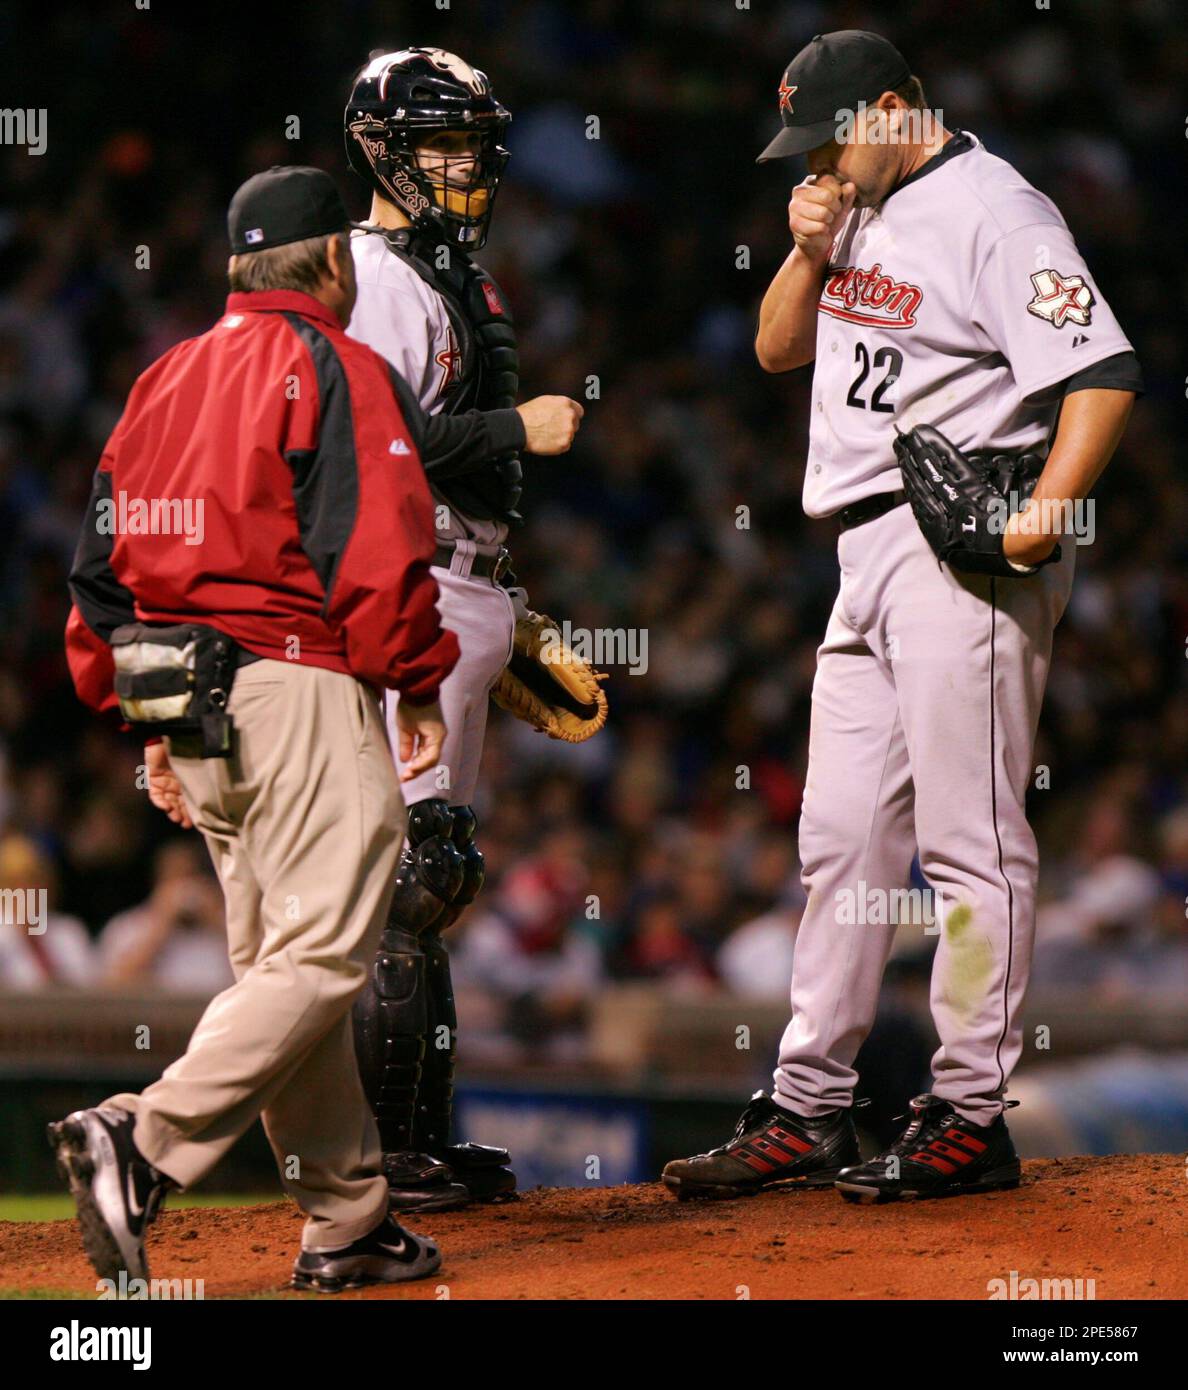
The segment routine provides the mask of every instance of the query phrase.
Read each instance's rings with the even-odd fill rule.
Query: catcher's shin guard
[[[457,1028],[448,952],[440,934],[454,923],[481,890],[485,873],[483,856],[473,841],[477,822],[472,807],[454,807],[453,840],[464,861],[463,882],[455,897],[422,938],[426,973],[427,1029],[413,1135],[413,1145],[447,1164],[475,1201],[488,1201],[511,1195],[515,1189],[515,1177],[509,1168],[510,1156],[506,1149],[470,1143],[450,1143]]]
[[[408,843],[401,857],[389,914],[369,980],[355,1003],[353,1015],[356,1053],[364,1090],[376,1118],[393,1205],[402,1210],[441,1209],[465,1204],[469,1194],[441,1160],[416,1150],[413,1140],[414,1118],[427,1025],[426,962],[420,939],[457,892],[465,874],[462,858],[450,837],[451,820],[448,808],[441,800],[428,800],[409,809]]]

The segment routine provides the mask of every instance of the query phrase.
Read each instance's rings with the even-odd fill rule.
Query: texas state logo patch
[[[1034,297],[1027,305],[1027,311],[1060,329],[1067,320],[1083,327],[1091,322],[1091,307],[1095,301],[1091,291],[1081,275],[1064,275],[1052,269],[1046,269],[1032,274],[1030,278],[1036,292]]]

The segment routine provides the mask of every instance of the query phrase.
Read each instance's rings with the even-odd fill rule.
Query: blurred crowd
[[[186,12],[67,0],[50,27],[13,9],[0,22],[8,103],[49,109],[47,152],[0,147],[0,820],[0,887],[45,887],[53,918],[41,937],[0,930],[0,988],[101,982],[209,992],[226,982],[218,899],[198,840],[178,835],[138,789],[139,749],[75,702],[62,653],[67,573],[93,469],[134,377],[159,353],[217,318],[225,292],[225,204],[241,178],[272,163],[316,163],[335,173],[359,218],[367,199],[345,168],[338,122],[349,76],[374,46],[439,43],[487,70],[513,115],[510,164],[483,260],[506,290],[521,329],[523,392],[573,394],[588,410],[572,455],[528,462],[527,526],[512,539],[516,571],[535,607],[582,628],[646,632],[647,670],[610,667],[608,732],[579,748],[550,742],[494,711],[478,807],[490,887],[454,934],[459,982],[490,999],[490,1026],[522,1046],[578,1047],[590,998],[609,980],[645,980],[670,989],[784,996],[801,900],[795,847],[814,656],[836,585],[833,529],[801,513],[809,373],[765,378],[750,353],[758,299],[789,245],[784,206],[797,170],[752,162],[777,122],[776,89],[784,64],[816,31],[875,27],[899,44],[949,128],[969,128],[1056,200],[1141,359],[1148,389],[1097,495],[1096,540],[1079,551],[1076,593],[1058,635],[1030,805],[1044,860],[1037,980],[1120,998],[1188,987],[1188,487],[1184,479],[1183,93],[1188,82],[1188,39],[1171,0],[1107,6],[1071,0],[1054,10],[980,6],[968,24],[938,0],[896,8],[893,26],[864,4],[582,0],[469,0],[450,9],[383,3],[295,7],[279,30],[268,7]]]

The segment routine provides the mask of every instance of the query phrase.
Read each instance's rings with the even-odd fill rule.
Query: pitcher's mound
[[[1182,1247],[1188,1200],[1184,1158],[1174,1154],[1029,1161],[1021,1189],[989,1195],[874,1207],[849,1205],[830,1192],[771,1194],[725,1202],[678,1204],[657,1184],[610,1188],[535,1190],[513,1202],[408,1220],[407,1225],[437,1238],[446,1257],[440,1274],[417,1284],[362,1290],[338,1298],[863,1299],[987,1299],[991,1294],[1038,1297],[1046,1279],[1046,1297],[1188,1298],[1188,1259]],[[154,1278],[203,1280],[205,1297],[284,1294],[302,1220],[292,1205],[271,1206],[165,1212],[149,1234],[149,1261]],[[72,1221],[0,1224],[0,1291],[67,1289],[95,1297],[95,1284]]]

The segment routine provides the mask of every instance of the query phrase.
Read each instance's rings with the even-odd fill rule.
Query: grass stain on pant
[[[993,950],[986,936],[976,931],[973,924],[973,908],[967,904],[958,904],[945,915],[943,930],[947,954],[945,988],[948,1003],[962,1023],[968,1022],[975,1014],[984,997],[994,965]]]

